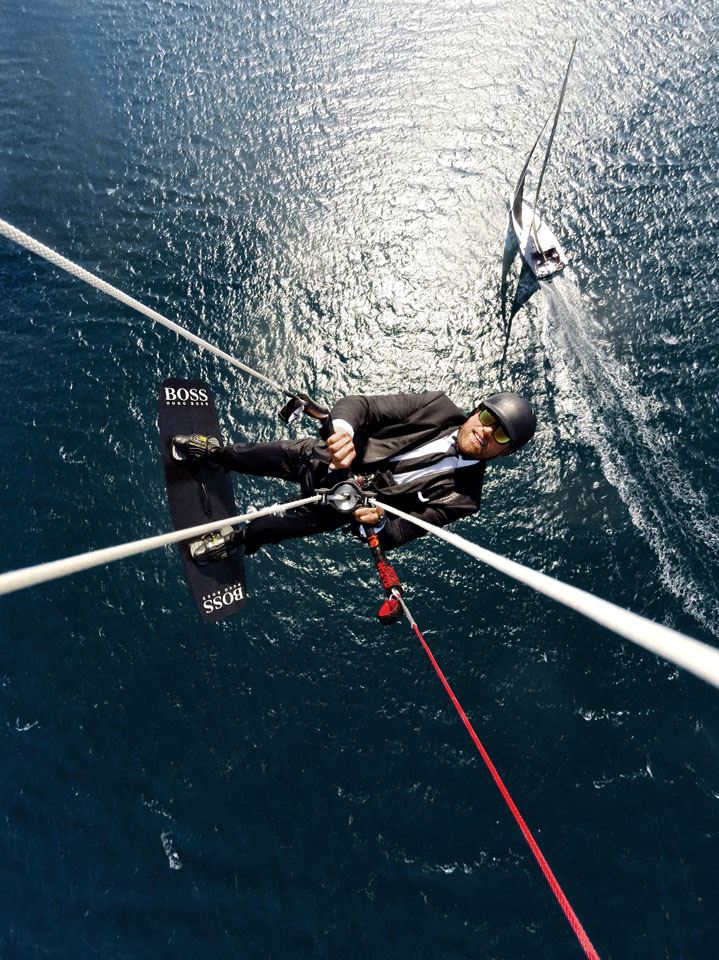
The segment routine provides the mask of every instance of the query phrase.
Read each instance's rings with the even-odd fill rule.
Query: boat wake
[[[713,634],[719,637],[719,601],[712,587],[714,563],[719,547],[719,518],[711,514],[706,493],[692,485],[692,479],[682,464],[671,437],[656,423],[661,404],[641,395],[630,373],[615,356],[605,332],[587,309],[572,273],[567,272],[547,289],[542,338],[556,392],[555,402],[561,429],[575,430],[578,437],[596,450],[605,478],[616,488],[634,523],[658,558],[661,584],[682,603],[684,609]]]

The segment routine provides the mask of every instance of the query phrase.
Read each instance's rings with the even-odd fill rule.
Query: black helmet
[[[529,402],[520,395],[513,392],[501,392],[492,395],[479,405],[478,410],[487,409],[493,414],[505,430],[509,437],[514,450],[519,449],[531,439],[536,430],[537,418]]]

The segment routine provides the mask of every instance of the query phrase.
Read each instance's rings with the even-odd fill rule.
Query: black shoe
[[[236,530],[228,526],[223,528],[218,532],[209,534],[198,540],[191,542],[189,546],[190,555],[194,562],[200,565],[226,560],[235,553],[244,540],[244,530]]]
[[[218,438],[195,434],[190,435],[178,435],[171,439],[172,458],[179,461],[201,461],[206,459],[212,454],[218,451],[221,446]]]

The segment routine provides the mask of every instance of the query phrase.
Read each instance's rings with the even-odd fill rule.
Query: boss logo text
[[[165,397],[165,402],[170,403],[209,403],[209,396],[207,392],[204,388],[186,388],[182,387],[178,388],[164,387]]]
[[[235,602],[243,601],[244,597],[244,593],[241,585],[235,585],[234,587],[230,587],[223,591],[206,598],[203,601],[203,607],[206,612],[211,613]]]

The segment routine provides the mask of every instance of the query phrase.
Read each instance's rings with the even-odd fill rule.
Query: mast
[[[565,93],[569,75],[577,42],[576,38],[573,43],[569,60],[566,70],[557,105],[553,124],[550,133],[543,164],[540,173],[535,196],[531,227],[533,232],[538,253],[541,253],[546,263],[546,257],[540,247],[537,234],[536,220],[539,198],[544,174],[548,163],[551,150]]]

